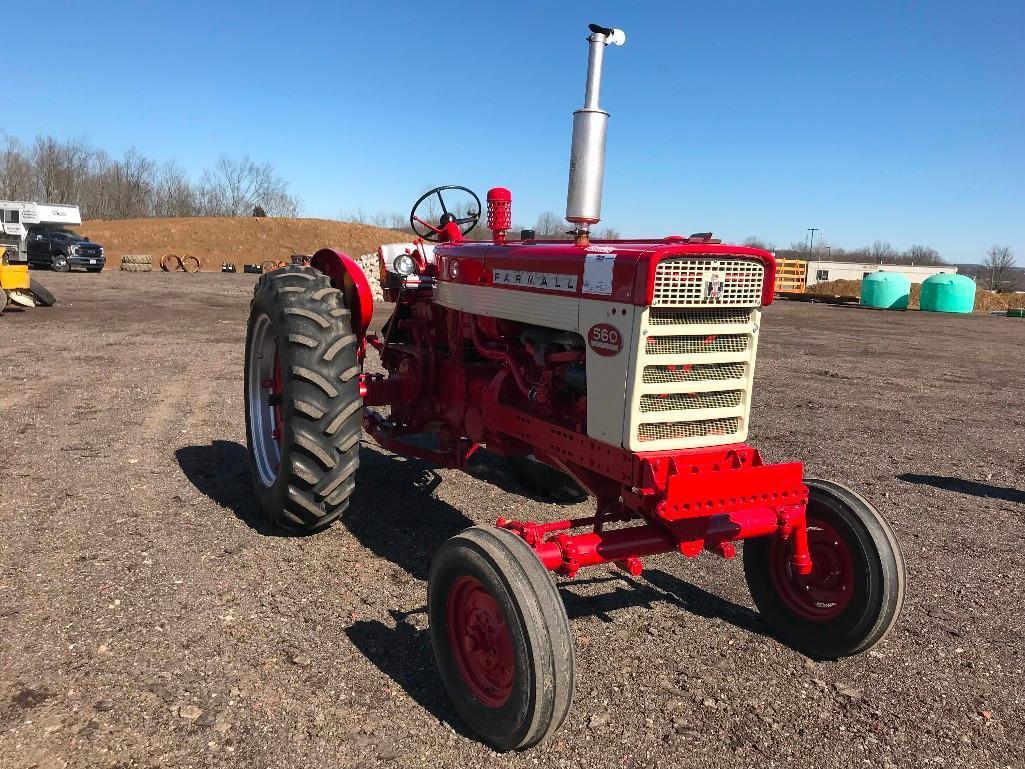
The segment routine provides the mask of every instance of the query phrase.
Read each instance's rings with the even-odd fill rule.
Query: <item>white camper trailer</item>
[[[78,205],[45,204],[32,202],[0,200],[0,220],[2,227],[0,234],[0,247],[6,247],[9,263],[28,263],[27,242],[29,228],[34,225],[51,226],[55,228],[80,225],[81,217]]]

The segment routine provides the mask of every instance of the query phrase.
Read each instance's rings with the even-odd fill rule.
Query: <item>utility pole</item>
[[[807,228],[810,234],[809,247],[808,257],[810,261],[813,253],[814,239],[814,235],[816,231],[819,231],[819,228]]]
[[[831,246],[826,246],[827,254],[827,260],[831,260]]]

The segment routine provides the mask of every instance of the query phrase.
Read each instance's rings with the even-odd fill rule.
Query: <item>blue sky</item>
[[[476,3],[204,2],[61,3],[37,1],[5,4],[6,43],[8,94],[19,93],[18,107],[0,112],[0,130],[27,141],[39,134],[84,138],[116,155],[131,146],[158,160],[174,159],[195,175],[224,153],[270,162],[301,198],[308,216],[335,217],[344,211],[405,211],[423,188],[439,184],[463,184],[481,192],[500,184],[514,191],[514,219],[530,224],[541,210],[564,211],[571,112],[582,104],[586,22],[624,28],[628,44],[608,51],[602,102],[611,116],[603,221],[627,235],[650,236],[708,230],[735,241],[755,234],[782,245],[805,238],[807,227],[818,227],[828,242],[852,248],[880,238],[902,248],[916,242],[932,245],[951,261],[979,261],[990,244],[1009,244],[1022,264],[1025,254],[1025,2],[963,2]],[[44,28],[56,45],[49,55],[39,47]]]

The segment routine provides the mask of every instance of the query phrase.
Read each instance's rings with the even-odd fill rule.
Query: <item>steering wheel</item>
[[[445,233],[444,226],[449,223],[455,223],[464,236],[475,228],[480,218],[481,204],[477,195],[465,186],[447,185],[432,189],[422,195],[415,203],[410,214],[410,226],[419,237],[432,242],[440,242]],[[461,218],[451,211],[459,211],[458,207],[452,210],[446,204],[442,191],[453,190],[464,192],[473,199],[475,207],[467,206],[461,210],[466,210],[466,215]],[[433,197],[436,197],[442,212],[439,218],[439,226],[435,226],[417,215],[418,209],[433,205]],[[423,216],[430,218],[430,214],[425,209]]]

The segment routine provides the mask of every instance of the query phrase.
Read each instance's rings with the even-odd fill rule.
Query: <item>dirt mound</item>
[[[243,264],[259,264],[269,259],[288,261],[292,254],[311,254],[318,249],[327,246],[339,248],[354,257],[373,252],[383,243],[409,241],[409,234],[365,225],[331,220],[239,217],[200,217],[196,218],[154,218],[127,220],[96,220],[84,222],[79,231],[104,247],[110,269],[118,267],[122,256],[129,254],[150,254],[157,263],[165,253],[192,254],[200,258],[203,271],[219,270],[222,262],[234,262],[240,271]]]
[[[1025,294],[991,292],[981,288],[976,290],[975,307],[975,312],[987,312],[1005,310],[1012,308],[1025,308]],[[853,280],[835,280],[816,284],[807,288],[807,293],[816,295],[860,297],[861,293],[861,282]],[[912,284],[910,289],[909,306],[913,308],[919,307],[921,291],[921,284]]]
[[[820,295],[854,297],[860,297],[861,291],[861,282],[854,280],[834,280],[830,281],[817,283],[807,288],[805,293]]]

